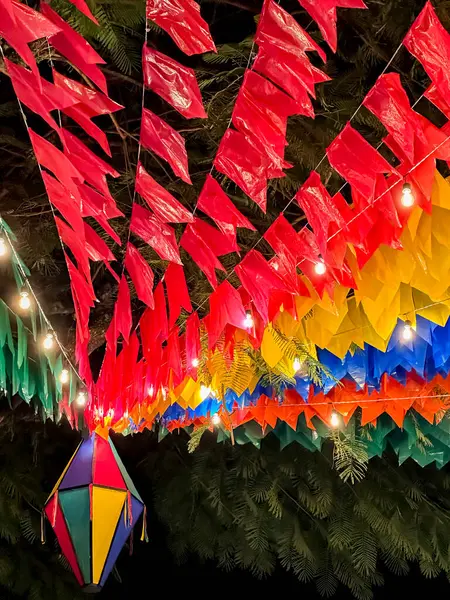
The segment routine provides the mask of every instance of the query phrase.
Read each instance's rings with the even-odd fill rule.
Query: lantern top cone
[[[89,438],[82,441],[67,465],[45,504],[45,513],[53,528],[61,548],[69,563],[79,584],[89,593],[100,591],[111,571],[122,548],[129,537],[136,522],[144,510],[143,502],[114,447],[110,438],[105,439],[94,432]]]

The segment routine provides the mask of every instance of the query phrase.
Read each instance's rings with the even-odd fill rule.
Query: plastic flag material
[[[146,14],[147,18],[153,21],[168,33],[183,52],[188,55],[199,54],[204,52],[217,50],[211,37],[207,23],[203,19],[200,14],[200,6],[193,0],[147,0],[146,5]]]
[[[106,63],[81,35],[72,29],[69,24],[60,17],[56,12],[52,10],[48,4],[44,3],[40,7],[43,15],[46,17],[60,29],[60,32],[50,36],[49,39],[50,44],[73,64],[81,70],[83,74],[90,78],[106,95],[107,93],[107,87],[105,77],[97,65]]]
[[[183,267],[174,263],[171,263],[166,270],[164,276],[164,282],[166,286],[168,304],[169,306],[169,325],[170,329],[174,325],[180,314],[183,307],[187,312],[192,312],[192,306],[190,300]]]
[[[231,240],[236,240],[236,228],[239,227],[255,231],[254,226],[240,212],[222,189],[220,185],[211,175],[207,175],[205,182],[198,198],[197,207],[211,218],[213,219],[219,229]]]
[[[261,154],[258,148],[247,138],[243,134],[228,128],[222,139],[214,161],[214,166],[233,181],[265,212],[266,206],[267,179],[269,178],[270,161],[266,154]]]
[[[181,261],[174,231],[173,228],[159,221],[147,210],[135,203],[133,207],[130,225],[131,231],[137,235],[153,248],[158,255],[164,260],[181,264]]]
[[[193,221],[193,216],[186,208],[148,174],[141,163],[139,162],[137,168],[135,185],[136,191],[144,199],[160,221],[172,223],[188,223]]]
[[[106,440],[94,432],[89,438],[82,441],[69,462],[45,504],[45,513],[55,533],[61,548],[71,567],[78,582],[88,592],[99,591],[104,585],[121,551],[144,509],[143,502],[114,447],[111,439]]]
[[[191,257],[203,272],[206,276],[209,282],[214,289],[217,285],[217,279],[215,269],[225,271],[225,270],[214,253],[193,227],[192,224],[188,224],[180,240],[180,246],[189,253]]]
[[[141,133],[141,142],[144,147],[154,152],[169,163],[175,174],[187,183],[191,183],[188,170],[188,162],[184,138],[175,130],[159,117],[150,111],[144,108],[142,112]]]
[[[337,35],[336,24],[337,18],[336,7],[349,8],[358,8],[363,9],[367,7],[362,0],[298,0],[303,7],[316,22],[321,32],[323,37],[333,51],[336,52],[337,46]]]
[[[97,20],[93,15],[88,6],[85,0],[70,0],[71,3],[78,8],[79,11],[81,12],[97,25],[99,24]]]
[[[208,118],[202,103],[201,95],[194,70],[184,66],[173,59],[149,47],[144,45],[143,50],[143,69],[144,85],[153,91],[170,104],[181,114],[187,118]]]
[[[127,250],[125,260],[125,266],[133,282],[138,298],[148,306],[153,309],[154,308],[153,291],[152,293],[153,287],[154,276],[151,268],[136,248],[129,242],[127,246]]]

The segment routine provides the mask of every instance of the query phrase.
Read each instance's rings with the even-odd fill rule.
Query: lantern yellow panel
[[[93,504],[92,519],[92,552],[93,574],[93,583],[98,584],[100,580],[102,573],[119,519],[127,496],[126,491],[117,490],[109,488],[94,486],[92,504]]]

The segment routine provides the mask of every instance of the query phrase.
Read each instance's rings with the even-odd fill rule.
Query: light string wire
[[[21,261],[18,255],[7,231],[3,227],[3,231],[7,239],[20,270],[23,279],[31,293],[37,307],[44,320],[48,329],[52,334],[64,357],[67,363],[80,382],[84,385],[84,382],[75,366],[71,360],[66,349],[60,340],[55,330],[45,312],[32,287],[28,277],[25,272],[22,266]],[[29,129],[28,123],[21,101],[16,95],[19,108],[27,133]],[[6,66],[4,50],[0,39],[0,53]],[[42,178],[43,176],[42,168],[37,160],[37,164]],[[55,211],[49,199],[49,203],[54,217],[55,219]],[[63,243],[58,231],[58,235],[62,247],[64,251]]]

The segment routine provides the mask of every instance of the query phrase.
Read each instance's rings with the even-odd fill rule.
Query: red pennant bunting
[[[193,311],[186,282],[183,267],[172,262],[165,271],[164,280],[166,287],[168,304],[169,306],[169,327],[172,328],[179,316],[182,308],[189,312]]]
[[[217,287],[217,279],[215,269],[225,271],[225,270],[215,255],[193,228],[190,223],[186,228],[180,240],[180,246],[184,248],[190,255],[194,261],[204,273],[213,288]]]
[[[245,330],[245,321],[246,315],[239,292],[227,281],[223,281],[210,296],[210,312],[207,320],[208,340],[208,344],[210,349],[215,345],[227,325],[231,325]]]
[[[125,276],[122,276],[120,281],[118,295],[114,313],[114,318],[117,331],[121,333],[125,341],[128,343],[132,325],[131,302],[128,284]]]
[[[240,248],[237,246],[236,239],[232,239],[221,232],[201,219],[196,217],[192,226],[193,229],[198,237],[202,239],[205,244],[210,248],[214,255],[218,257],[234,252],[239,252]]]
[[[106,79],[97,64],[107,64],[80,34],[74,31],[70,25],[59,16],[56,12],[52,10],[48,4],[42,2],[41,10],[44,15],[62,31],[50,36],[49,41],[51,45],[74,65],[80,69],[84,75],[88,77],[107,95],[107,90]]]
[[[56,87],[38,75],[31,71],[6,59],[5,64],[17,97],[24,104],[31,110],[42,117],[47,123],[51,127],[58,131],[60,129],[49,112],[56,109],[61,110],[76,103],[76,99],[66,92]]]
[[[178,327],[174,327],[170,334],[168,338],[167,347],[167,365],[170,370],[171,368],[175,376],[174,385],[176,386],[180,381],[182,374],[180,349],[179,344],[179,331]]]
[[[330,228],[334,226],[335,230],[341,228],[346,228],[346,223],[333,200],[321,182],[320,177],[315,171],[312,171],[306,182],[302,186],[295,197],[303,211],[314,232],[320,252],[326,261],[327,255],[327,250],[328,246],[327,242],[329,234],[334,232]]]
[[[25,4],[11,0],[11,2],[4,3],[0,3],[0,34],[32,70],[37,76],[39,73],[34,56],[27,44],[41,38],[55,35],[62,29],[53,23],[40,13],[31,8]],[[16,25],[20,22],[20,28]]]
[[[275,289],[286,290],[286,285],[258,251],[252,249],[244,258],[239,265],[235,266],[235,271],[239,278],[243,287],[247,292],[251,298],[265,325],[268,321],[268,305],[271,292]]]
[[[123,217],[124,215],[118,208],[113,198],[108,192],[105,196],[88,185],[84,184],[78,187],[80,193],[83,198],[84,202],[89,202],[89,204],[96,208],[96,210],[104,214],[106,219],[111,219],[117,217]]]
[[[48,173],[43,170],[42,176],[48,197],[51,203],[53,204],[75,231],[83,231],[83,227],[84,227],[80,212],[80,202],[58,181]]]
[[[233,181],[265,212],[266,206],[267,178],[269,178],[269,174],[270,162],[266,155],[262,155],[256,147],[242,134],[231,129],[228,129],[222,139],[214,161],[214,166]]]
[[[161,281],[157,286],[154,293],[154,309],[147,308],[140,320],[140,330],[142,339],[143,355],[147,357],[152,355],[158,346],[168,338],[168,328],[166,306],[163,287]]]
[[[201,351],[200,334],[200,322],[197,312],[193,312],[188,318],[186,322],[185,342],[187,370],[196,370],[195,363],[199,360]]]
[[[337,46],[337,37],[336,24],[337,18],[336,7],[351,8],[356,8],[365,9],[367,7],[362,0],[298,0],[303,7],[316,22],[321,32],[323,37],[333,51],[336,52]]]
[[[77,262],[77,266],[83,273],[87,281],[91,286],[91,280],[89,260],[89,256],[84,235],[84,229],[76,232],[55,215],[55,223],[62,241],[71,251]]]
[[[53,172],[59,181],[77,198],[78,192],[76,182],[83,183],[84,179],[82,175],[62,152],[45,139],[37,134],[29,128],[28,130],[35,155],[38,163]]]
[[[89,225],[85,223],[84,226],[86,249],[91,260],[96,261],[104,261],[105,266],[114,278],[119,282],[120,278],[110,266],[109,261],[115,260],[115,258],[108,246],[96,232]]]
[[[147,18],[153,21],[168,33],[183,52],[189,55],[198,54],[209,51],[215,51],[216,49],[207,24],[200,15],[200,6],[193,0],[147,0],[146,7],[146,14]]]
[[[231,240],[236,240],[236,227],[246,228],[255,232],[253,225],[242,215],[222,189],[219,183],[210,175],[208,175],[197,202],[197,207],[214,220],[219,229]]]
[[[152,292],[154,279],[153,272],[151,268],[136,248],[129,242],[127,248],[125,259],[125,266],[134,284],[138,298],[153,310],[154,307],[154,301]]]
[[[78,8],[78,10],[91,20],[97,25],[99,25],[99,24],[96,18],[94,17],[85,0],[69,0],[72,4]]]
[[[182,264],[173,228],[159,221],[147,210],[135,203],[133,207],[130,225],[131,231],[143,239],[146,243],[150,245],[163,260],[167,260],[178,264]]]
[[[238,130],[252,140],[255,144],[259,144],[272,162],[272,166],[275,175],[279,173],[282,177],[282,169],[293,166],[283,160],[285,147],[287,143],[286,138],[287,117],[294,114],[301,114],[302,110],[299,104],[293,100],[271,83],[253,71],[247,71],[236,101],[232,116],[233,123]]]
[[[107,210],[105,201],[106,199],[100,194],[85,184],[77,186],[82,200],[82,210],[81,215],[84,217],[93,217],[97,222],[112,238],[118,245],[121,245],[121,241],[114,229],[109,225],[106,214]]]
[[[394,174],[400,179],[396,169],[387,162],[376,149],[371,146],[349,123],[344,128],[327,149],[327,156],[332,167],[355,188],[363,195],[369,199],[373,196],[377,179],[379,174]]]
[[[151,177],[139,161],[137,168],[135,185],[137,191],[153,211],[158,219],[163,222],[176,223],[186,223],[193,222],[193,216],[187,209],[166,190]]]
[[[150,111],[144,108],[142,112],[141,133],[141,142],[144,147],[154,152],[169,163],[175,174],[187,183],[191,184],[188,169],[188,162],[184,138],[164,121],[160,118]]]
[[[450,94],[450,75],[447,67],[450,62],[450,35],[441,24],[433,8],[432,4],[428,1],[423,9],[413,24],[405,38],[403,43],[409,51],[423,66],[435,87],[439,90],[442,98],[449,98]]]
[[[161,53],[145,45],[142,52],[144,85],[153,91],[170,104],[181,114],[187,118],[208,118],[203,106],[200,92],[194,70],[183,65]]]
[[[268,50],[273,46],[283,49],[293,54],[304,53],[308,51],[316,51],[324,63],[326,60],[326,54],[320,47],[297,22],[292,16],[273,0],[265,0],[259,22],[255,39],[256,43],[261,47],[267,47]]]

